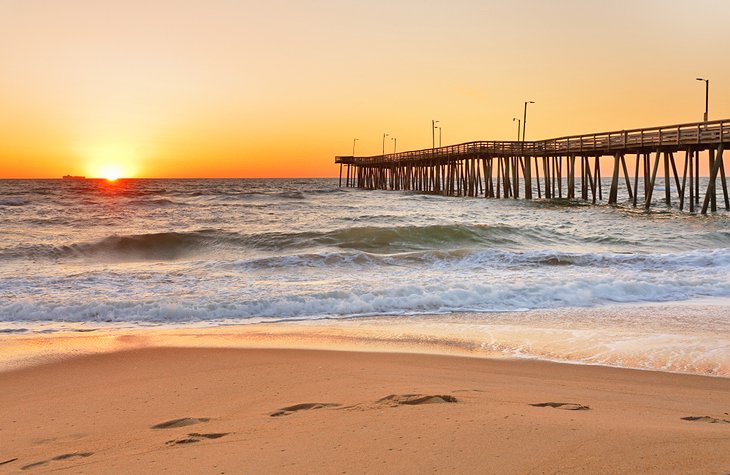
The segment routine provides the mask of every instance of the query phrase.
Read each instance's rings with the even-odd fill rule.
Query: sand
[[[0,472],[135,473],[427,473],[729,473],[730,467],[730,379],[520,360],[495,360],[437,355],[278,349],[169,348],[154,347],[76,357],[0,373]]]

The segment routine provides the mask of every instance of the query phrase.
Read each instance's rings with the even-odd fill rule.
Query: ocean
[[[188,327],[297,322],[303,325],[326,325],[389,340],[461,345],[478,354],[675,371],[730,377],[730,215],[724,211],[706,217],[659,206],[647,212],[625,206],[609,207],[564,200],[500,200],[340,188],[334,179],[198,179],[180,180],[133,179],[110,182],[102,180],[0,180],[0,333],[9,336],[111,327],[129,329],[165,326]]]

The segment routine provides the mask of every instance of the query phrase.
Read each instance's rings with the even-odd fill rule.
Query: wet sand
[[[730,379],[522,360],[496,360],[438,355],[282,349],[174,348],[145,347],[136,349],[66,358],[60,361],[0,372],[0,472],[135,473],[424,473],[729,473],[730,465]]]

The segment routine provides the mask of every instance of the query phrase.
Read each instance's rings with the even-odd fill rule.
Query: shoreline
[[[65,322],[7,323],[0,327],[0,371],[52,361],[82,354],[94,354],[153,346],[161,347],[263,348],[339,350],[467,356],[479,358],[533,360],[579,365],[615,367],[682,374],[696,374],[730,379],[730,322],[723,318],[730,306],[730,299],[704,299],[685,302],[625,304],[594,308],[569,308],[534,310],[523,312],[463,313],[310,319],[269,322],[201,322],[189,324],[81,323]],[[705,330],[702,322],[709,322],[712,331]]]
[[[528,360],[473,358],[440,355],[324,350],[151,347],[73,357],[40,365],[0,372],[0,434],[5,442],[0,449],[0,470],[84,473],[183,471],[205,473],[276,472],[280,473],[414,471],[517,473],[643,472],[724,473],[730,466],[730,379]]]

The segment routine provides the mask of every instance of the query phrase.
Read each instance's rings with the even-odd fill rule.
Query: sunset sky
[[[65,174],[161,177],[335,177],[334,156],[350,154],[356,136],[358,155],[380,154],[384,132],[389,134],[385,149],[392,152],[394,136],[399,150],[431,147],[431,119],[441,121],[444,145],[480,139],[515,139],[524,101],[531,100],[527,128],[527,140],[591,132],[699,121],[704,111],[704,86],[695,77],[710,78],[710,119],[730,118],[729,2],[725,0],[498,1],[480,0],[305,1],[161,0],[0,0],[0,178],[57,177]]]

